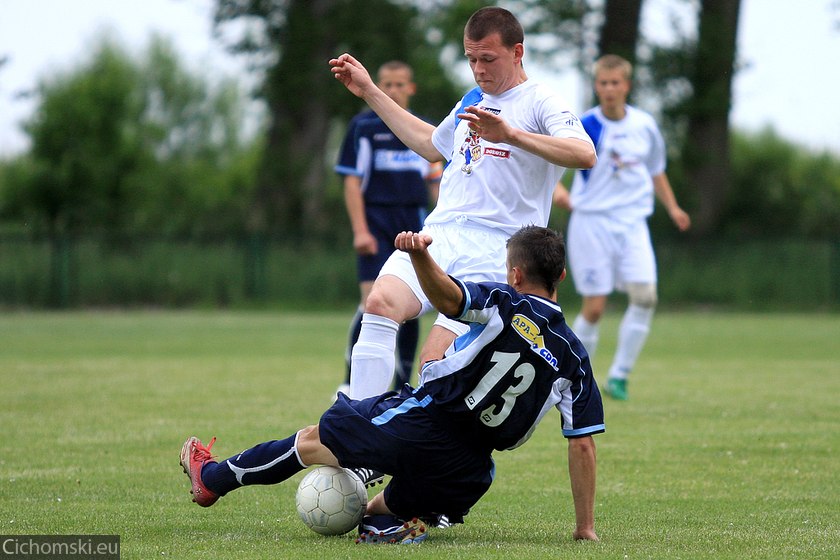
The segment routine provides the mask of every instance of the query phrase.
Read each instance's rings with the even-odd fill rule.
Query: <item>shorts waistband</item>
[[[443,229],[448,228],[467,228],[503,236],[506,238],[511,236],[506,231],[498,227],[493,227],[471,219],[465,215],[459,215],[453,220],[445,222],[426,224],[425,228],[439,228]]]

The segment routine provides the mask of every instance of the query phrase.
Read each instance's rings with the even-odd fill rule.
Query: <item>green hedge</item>
[[[299,309],[354,304],[358,297],[354,256],[350,245],[268,239],[185,240],[154,238],[119,240],[89,237],[54,241],[16,236],[0,236],[0,305],[9,308],[131,307],[138,306],[185,307],[243,307],[268,305]],[[662,307],[709,306],[742,310],[826,310],[840,308],[840,242],[793,240],[747,240],[720,242],[667,241],[656,244],[659,267],[659,293]],[[567,307],[576,308],[579,302],[570,279],[560,285],[559,301]]]

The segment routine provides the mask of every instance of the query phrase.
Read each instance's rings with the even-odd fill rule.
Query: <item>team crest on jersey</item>
[[[458,152],[464,156],[464,163],[461,168],[462,173],[470,175],[475,167],[486,156],[508,159],[511,155],[511,151],[507,149],[492,147],[483,147],[481,136],[469,128],[468,133]],[[495,114],[499,114],[501,110],[497,109],[482,107],[482,109]]]
[[[550,365],[556,372],[558,369],[558,361],[549,350],[545,347],[544,338],[541,334],[539,327],[530,319],[520,314],[516,314],[510,323],[521,337],[530,343],[531,349]]]
[[[474,166],[480,162],[483,156],[481,142],[481,137],[473,130],[469,128],[469,132],[458,152],[464,156],[465,162],[461,169],[465,174],[469,175],[472,173]]]

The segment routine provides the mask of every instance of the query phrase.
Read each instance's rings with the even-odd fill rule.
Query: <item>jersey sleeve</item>
[[[540,121],[545,133],[551,136],[561,138],[573,138],[585,141],[594,147],[592,140],[584,128],[579,117],[574,113],[560,96],[550,92],[543,93],[536,107]]]
[[[337,174],[344,176],[349,175],[360,176],[364,173],[357,168],[358,156],[358,128],[360,120],[358,116],[351,120],[346,131],[339,153],[338,161],[334,169]]]
[[[467,323],[475,323],[486,324],[496,313],[493,308],[503,300],[511,300],[519,297],[511,287],[505,284],[490,282],[477,283],[459,280],[453,277],[455,281],[461,288],[464,298],[460,315],[451,318]]]
[[[664,172],[666,168],[667,157],[664,139],[655,121],[650,117],[649,132],[651,137],[650,142],[650,151],[646,161],[646,165],[651,176],[656,176]]]

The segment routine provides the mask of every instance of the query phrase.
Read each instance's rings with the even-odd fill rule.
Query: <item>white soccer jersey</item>
[[[563,99],[547,87],[529,80],[499,95],[489,95],[476,88],[467,94],[435,130],[432,140],[439,152],[450,160],[444,172],[436,207],[426,220],[427,224],[445,224],[464,217],[471,221],[512,234],[524,225],[547,225],[551,206],[552,192],[564,169],[522,149],[506,144],[491,143],[473,134],[465,122],[455,116],[467,106],[474,105],[500,115],[510,126],[530,132],[564,138],[575,138],[591,142],[580,122]]]
[[[645,112],[631,106],[626,106],[626,116],[619,121],[608,120],[598,106],[588,111],[581,118],[583,125],[595,144],[599,160],[592,169],[578,171],[575,176],[570,194],[572,207],[575,212],[591,212],[608,213],[612,218],[624,222],[647,218],[654,210],[654,191],[652,177],[666,171],[666,154],[663,138],[652,116]]]

